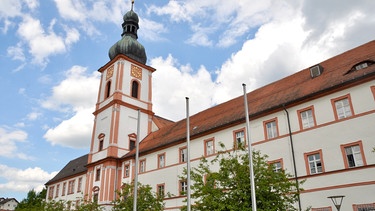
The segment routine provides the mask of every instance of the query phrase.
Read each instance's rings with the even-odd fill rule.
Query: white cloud
[[[162,7],[159,7],[152,5],[148,8],[147,12],[150,14],[150,13],[154,13],[158,15],[169,15],[172,21],[177,22],[185,21],[190,22],[192,21],[192,17],[196,12],[198,7],[192,8],[191,5],[181,1],[175,1],[173,0],[168,2],[168,4]]]
[[[84,3],[81,1],[77,1],[67,0],[69,1],[63,0],[55,0],[58,10],[60,14],[63,18],[75,21],[82,21],[86,19],[85,15],[86,15],[84,8]]]
[[[0,5],[0,20],[3,18],[8,18],[17,16],[21,15],[21,11],[22,7],[21,1],[17,0],[2,0],[2,1]]]
[[[89,2],[82,0],[55,0],[56,5],[59,12],[62,18],[79,23],[79,27],[86,32],[89,36],[96,35],[100,35],[101,33],[95,26],[94,22],[112,22],[118,24],[122,24],[118,22],[121,21],[122,17],[121,11],[124,7],[124,2],[121,0],[111,0],[97,1],[91,4]],[[129,3],[129,9],[130,7],[130,1]]]
[[[160,71],[153,72],[153,101],[155,106],[154,109],[157,115],[176,120],[177,119],[185,118],[185,97],[189,97],[191,106],[191,114],[195,113],[212,105],[211,99],[212,91],[214,87],[214,84],[208,71],[203,66],[197,71],[193,73],[189,65],[179,65],[177,60],[170,55],[165,59],[158,57],[151,60],[151,65]]]
[[[205,1],[195,0],[183,1],[170,1],[165,5],[160,7],[152,5],[147,9],[148,14],[155,14],[161,16],[165,15],[170,17],[171,22],[186,22],[190,27],[193,35],[186,41],[192,45],[211,46],[213,42],[214,44],[220,47],[227,47],[237,42],[238,38],[244,35],[254,28],[272,19],[277,13],[268,11],[270,5],[279,9],[283,9],[284,5],[277,2],[268,0],[262,1],[258,1],[246,0],[234,3],[232,1],[222,0]]]
[[[57,126],[53,128],[47,130],[47,131],[43,137],[49,142],[53,145],[58,145],[67,147],[78,148],[88,148],[91,141],[91,133],[93,128],[93,124],[94,116],[91,114],[94,110],[94,106],[86,109],[82,109],[76,112],[72,118],[63,121]]]
[[[12,57],[13,60],[18,60],[24,62],[25,60],[25,56],[23,51],[22,44],[20,41],[16,46],[12,46],[8,47],[7,52],[8,56]]]
[[[166,27],[162,24],[158,22],[143,18],[141,18],[140,21],[139,26],[140,24],[140,29],[138,32],[139,37],[142,37],[142,39],[150,40],[155,42],[156,41],[161,41],[166,40],[164,36],[163,38],[161,35],[166,33],[167,31],[167,27]]]
[[[28,7],[29,8],[32,10],[34,10],[39,7],[39,1],[37,0],[26,0],[24,1]]]
[[[28,45],[30,54],[33,56],[33,63],[39,64],[43,66],[47,64],[49,56],[66,52],[68,47],[79,40],[78,32],[74,29],[67,31],[66,39],[65,37],[57,35],[54,31],[53,28],[56,22],[55,18],[51,21],[47,31],[44,30],[39,20],[27,15],[25,15],[22,22],[19,26],[17,33]]]
[[[42,113],[38,112],[34,112],[36,111],[32,112],[27,115],[27,119],[31,121],[37,120],[38,118],[42,116]]]
[[[21,130],[13,130],[6,128],[0,127],[0,156],[4,157],[13,158],[18,158],[26,160],[32,160],[33,158],[23,153],[19,152],[17,145],[17,143],[21,142],[22,143],[26,142],[28,135],[25,131]]]
[[[53,81],[52,80],[51,76],[47,74],[48,75],[44,75],[38,78],[38,82],[42,84],[49,84]]]
[[[67,35],[65,39],[65,43],[69,46],[72,44],[73,44],[79,40],[80,36],[79,31],[77,29],[73,28],[64,27],[65,30]]]
[[[321,7],[326,7],[325,2],[319,1],[320,6],[316,7],[308,4],[302,5],[298,2],[262,1],[257,1],[253,4],[246,1],[240,1],[245,5],[233,7],[232,2],[206,1],[201,3],[194,1],[171,1],[165,6],[160,8],[155,6],[150,7],[149,12],[161,15],[169,15],[172,21],[184,21],[198,28],[212,27],[212,30],[194,30],[190,40],[190,44],[207,45],[206,43],[213,42],[210,33],[223,31],[217,45],[224,47],[233,44],[238,37],[249,31],[253,27],[258,27],[254,37],[244,42],[241,49],[228,58],[216,72],[216,81],[209,81],[210,86],[214,85],[202,100],[204,106],[199,105],[199,109],[221,103],[242,94],[242,83],[246,83],[249,91],[253,90],[305,68],[315,64],[337,54],[373,39],[375,28],[369,25],[375,23],[375,13],[365,10],[366,5],[351,7],[350,4],[336,8],[343,11],[328,12],[333,8],[324,9],[324,18],[320,17],[321,11],[317,14],[311,14]],[[174,114],[176,118],[172,117],[171,111],[183,109],[183,95],[187,95],[190,89],[195,90],[207,90],[207,83],[196,83],[191,87],[192,82],[175,84],[174,81],[197,80],[202,80],[194,74],[195,70],[190,73],[183,73],[181,66],[172,55],[165,59],[154,58],[150,64],[158,69],[154,74],[154,107],[157,114],[174,119],[184,117],[180,114]],[[189,13],[189,17],[182,16],[180,20],[176,15],[191,8],[188,4],[196,4],[197,12]],[[212,12],[216,23],[209,24],[203,20],[204,14]],[[179,106],[177,106],[175,93],[179,93]],[[229,24],[215,28],[218,23]],[[332,6],[340,3],[336,2],[328,4]],[[306,13],[307,8],[315,10]],[[321,21],[314,20],[317,15]],[[366,31],[366,33],[357,33],[360,31]],[[227,8],[226,12],[221,8]],[[319,28],[323,20],[324,24]],[[202,40],[207,40],[201,44]]]
[[[212,28],[197,26],[192,26],[194,33],[187,41],[187,43],[189,43],[193,45],[204,46],[211,46],[213,45],[213,41],[209,39],[208,33],[209,35],[211,31],[211,33],[215,30],[212,30]]]
[[[55,110],[69,114],[71,117],[68,119],[58,121],[58,125],[48,129],[44,136],[45,139],[53,145],[58,145],[76,148],[81,148],[88,147],[91,139],[91,133],[93,126],[93,116],[92,114],[96,101],[99,84],[99,73],[95,72],[88,74],[86,73],[87,69],[80,66],[74,66],[65,72],[66,78],[57,85],[52,88],[52,95],[46,100],[41,103],[43,107],[51,110]]]
[[[4,183],[0,183],[0,190],[14,191],[19,192],[24,192],[33,189],[38,192],[39,192],[44,188],[44,184],[50,179],[54,177],[58,173],[56,172],[49,173],[45,171],[38,167],[23,169],[19,169],[7,166],[7,165],[0,164],[0,178],[4,178],[0,181],[7,181]]]
[[[46,100],[42,102],[42,106],[52,110],[69,111],[67,110],[76,111],[90,107],[90,108],[95,105],[98,90],[100,73],[96,71],[90,74],[87,74],[87,68],[80,66],[74,66],[65,72],[65,79],[63,80],[57,85],[52,88],[52,95]]]

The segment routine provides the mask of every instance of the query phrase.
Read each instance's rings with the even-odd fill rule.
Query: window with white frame
[[[235,131],[235,147],[244,146],[245,146],[245,135],[244,130],[238,130],[240,131]]]
[[[124,177],[129,177],[130,173],[130,165],[128,164],[124,166]]]
[[[157,194],[160,196],[164,196],[165,194],[165,184],[158,184],[157,187]]]
[[[265,123],[266,131],[266,138],[269,139],[276,138],[278,135],[277,129],[277,125],[276,120],[273,120]]]
[[[54,190],[54,186],[53,186],[49,187],[49,189],[48,198],[51,199],[53,198]]]
[[[56,192],[55,197],[58,197],[60,188],[60,184],[57,184],[56,188]]]
[[[348,146],[343,149],[345,149],[345,153],[347,161],[348,167],[354,167],[363,166],[364,164],[362,157],[362,155],[361,150],[359,145],[351,145],[353,146]]]
[[[165,153],[158,155],[158,168],[162,168],[165,167]]]
[[[315,126],[315,123],[313,114],[313,110],[311,109],[306,109],[308,110],[304,110],[300,112],[301,122],[302,129],[305,129],[310,128]]]
[[[273,162],[272,165],[274,172],[278,172],[282,171],[282,165],[281,161],[275,161],[277,162]]]
[[[188,186],[187,185],[187,181],[183,180],[181,181],[180,182],[180,187],[179,185],[180,195],[186,195],[187,190]]]
[[[313,154],[307,155],[307,159],[309,168],[309,173],[311,174],[322,173],[323,171],[321,159],[320,153],[317,153]]]
[[[187,148],[185,147],[181,148],[180,148],[179,152],[180,156],[180,162],[187,162]]]
[[[81,192],[82,188],[82,178],[81,176],[78,180],[78,183],[77,192]]]
[[[334,101],[335,110],[337,117],[337,119],[341,119],[349,117],[353,115],[352,112],[352,110],[349,99],[348,97],[343,97],[345,98],[338,99]]]
[[[139,172],[142,173],[146,171],[146,160],[141,160],[139,164],[140,164],[139,167]]]
[[[208,156],[214,154],[214,140],[212,139],[207,139],[209,140],[205,140],[205,155]]]
[[[75,180],[72,180],[68,182],[68,194],[73,194],[74,192],[74,190]]]
[[[64,182],[63,185],[62,192],[62,196],[64,196],[66,192],[66,182]]]

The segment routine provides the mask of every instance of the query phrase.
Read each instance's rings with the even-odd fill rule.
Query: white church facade
[[[326,197],[336,195],[345,195],[341,211],[375,209],[375,132],[375,41],[372,41],[253,91],[247,93],[250,123],[250,137],[253,149],[269,156],[269,162],[274,166],[275,170],[282,169],[294,176],[290,179],[301,181],[305,179],[299,201],[295,206],[304,210],[309,207],[316,211],[324,211],[335,210],[334,204]],[[156,70],[146,64],[146,55],[144,47],[137,41],[138,17],[133,9],[124,15],[122,39],[109,49],[110,61],[98,70],[101,74],[90,149],[88,154],[70,161],[56,176],[46,183],[47,191],[47,200],[68,200],[77,203],[82,199],[96,200],[108,210],[117,196],[116,190],[120,189],[123,183],[132,183],[136,170],[139,174],[138,181],[151,186],[155,192],[173,194],[165,199],[165,210],[179,210],[184,204],[185,195],[180,193],[187,188],[186,183],[179,178],[186,167],[186,119],[174,122],[155,115],[152,108],[152,73]],[[190,117],[190,141],[192,166],[197,165],[201,157],[213,158],[220,149],[219,143],[224,143],[229,150],[237,143],[247,141],[244,101],[242,96],[200,112]],[[138,120],[140,126],[139,168],[135,170],[135,148]]]

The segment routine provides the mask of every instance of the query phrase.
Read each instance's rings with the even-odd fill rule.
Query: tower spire
[[[131,0],[131,11],[133,11],[134,4],[134,0]]]

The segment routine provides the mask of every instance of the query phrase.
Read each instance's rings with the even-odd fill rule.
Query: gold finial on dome
[[[134,0],[132,0],[131,2],[132,6],[131,4],[131,9],[133,12]]]

